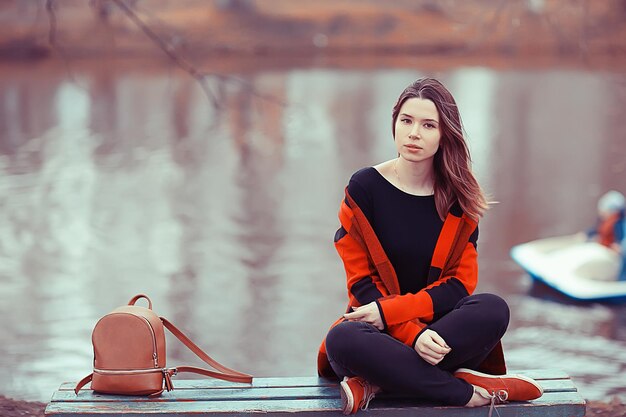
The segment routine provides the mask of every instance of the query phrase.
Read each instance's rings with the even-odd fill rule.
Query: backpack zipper
[[[164,368],[155,369],[151,368],[146,369],[124,370],[106,370],[94,368],[94,372],[105,375],[112,375],[135,374],[152,373],[159,372],[163,372],[168,369]]]
[[[142,316],[137,316],[142,318],[147,324],[149,328],[152,335],[153,349],[153,358],[154,368],[158,368],[158,357],[157,353],[156,336],[153,328],[149,321],[146,317]]]

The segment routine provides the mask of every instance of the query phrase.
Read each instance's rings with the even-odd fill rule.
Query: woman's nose
[[[419,125],[418,127],[417,125],[412,128],[409,136],[412,138],[420,138]]]

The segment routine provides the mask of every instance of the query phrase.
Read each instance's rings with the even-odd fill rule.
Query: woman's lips
[[[422,149],[421,147],[414,145],[404,145],[404,147],[408,149],[410,151],[418,151]]]

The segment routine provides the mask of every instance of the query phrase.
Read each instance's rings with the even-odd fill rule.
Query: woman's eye
[[[401,122],[407,124],[408,124],[412,121],[410,119],[406,119],[405,117],[405,119],[401,119]]]
[[[425,123],[424,126],[429,129],[433,129],[437,127],[434,124],[430,123]]]

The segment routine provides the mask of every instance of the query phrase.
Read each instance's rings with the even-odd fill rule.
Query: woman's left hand
[[[382,320],[377,304],[374,302],[358,307],[352,307],[354,311],[353,312],[344,314],[344,318],[350,321],[358,321],[368,323],[374,326],[379,330],[383,330],[384,326]]]

